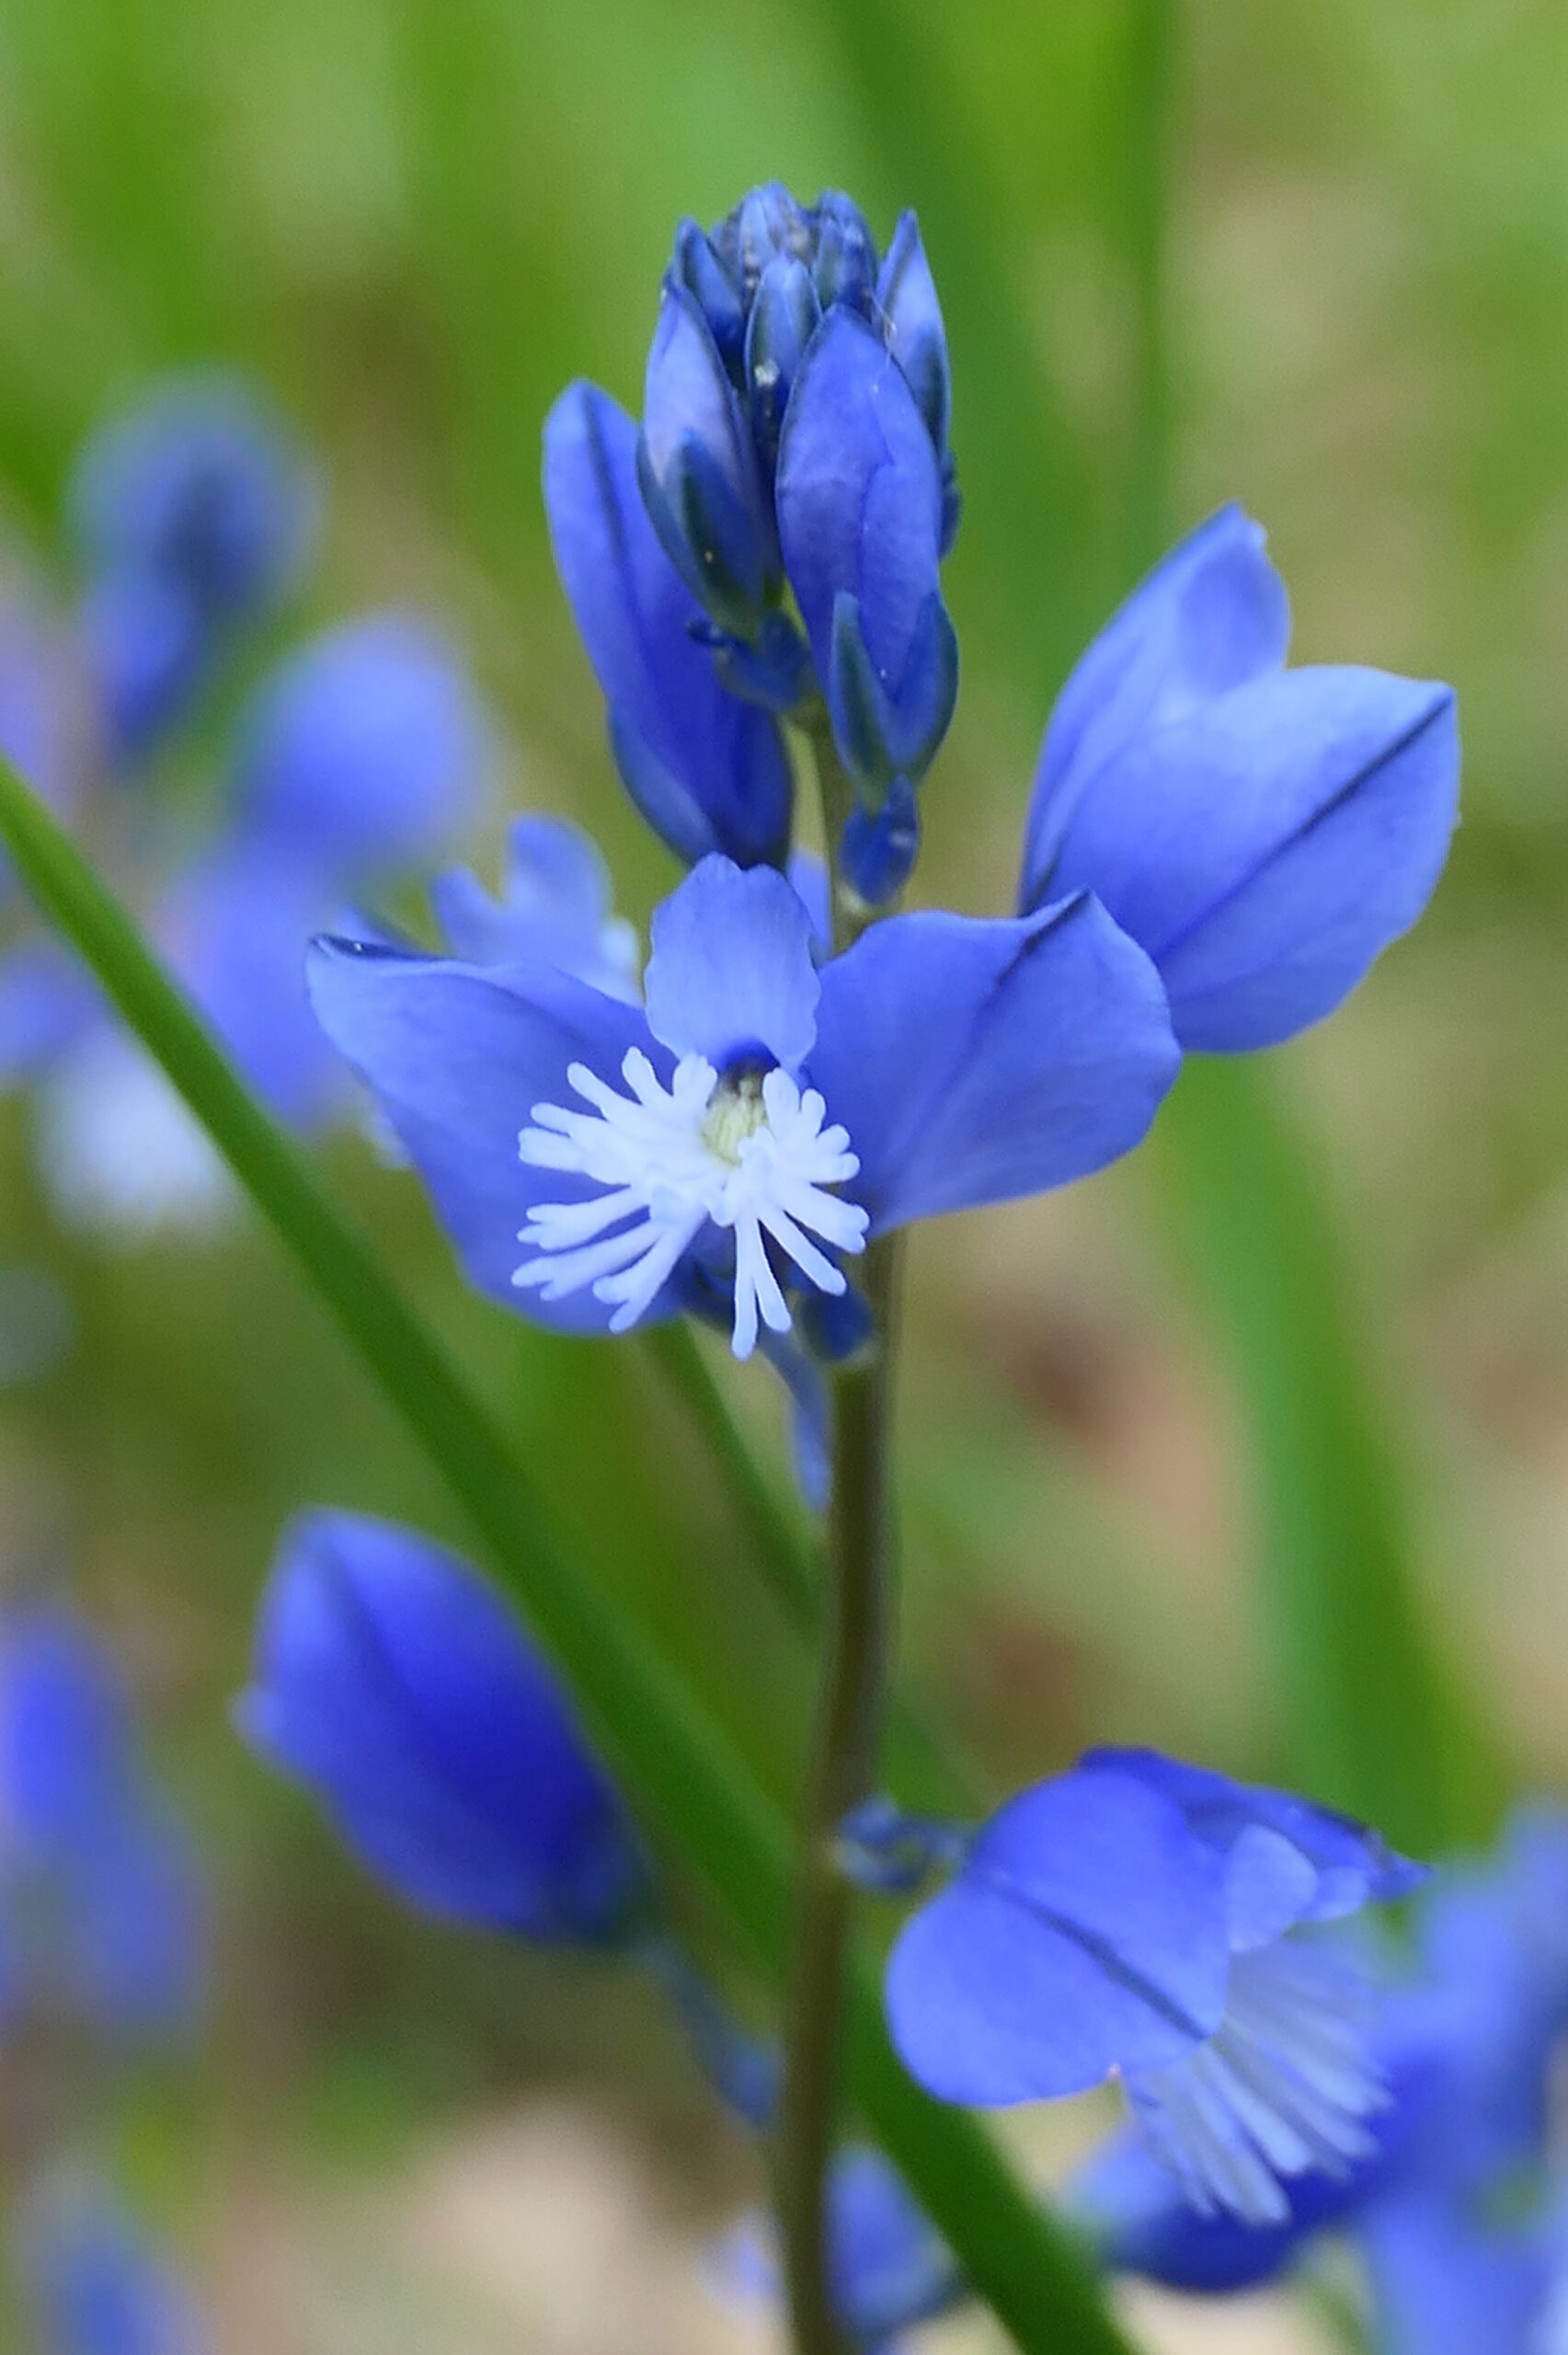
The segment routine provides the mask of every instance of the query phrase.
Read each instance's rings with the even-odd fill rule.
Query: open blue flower
[[[1370,1993],[1349,1948],[1321,1931],[1375,1900],[1402,1895],[1421,1876],[1370,1832],[1306,1802],[1137,1751],[1103,1751],[1010,1802],[978,1832],[954,1880],[907,1924],[887,1967],[887,2001],[892,2036],[911,2073],[939,2097],[990,2107],[1067,2095],[1118,2076],[1141,2130],[1194,2208],[1265,2225],[1284,2222],[1289,2211],[1282,2182],[1317,2170],[1340,2174],[1373,2154],[1371,2125],[1388,2096],[1366,2032]]]
[[[1068,679],[1047,729],[1025,837],[1020,905],[1030,909],[1069,890],[1090,889],[1159,966],[1184,1048],[1231,1051],[1276,1044],[1331,1011],[1425,905],[1442,866],[1456,817],[1459,750],[1450,688],[1350,667],[1284,668],[1290,618],[1283,584],[1265,557],[1261,528],[1230,506],[1180,544],[1118,612]]]
[[[254,1681],[235,1709],[240,1729],[264,1757],[313,1788],[346,1842],[408,1901],[436,1914],[544,1941],[600,1945],[624,1942],[647,1926],[652,1890],[643,1850],[610,1781],[589,1752],[556,1680],[492,1590],[461,1561],[417,1533],[355,1514],[321,1511],[303,1516],[286,1534],[269,1580],[259,1621]]]
[[[1187,2291],[1225,2293],[1273,2280],[1324,2232],[1351,2235],[1366,2268],[1379,2344],[1393,2355],[1461,2355],[1481,2345],[1502,2355],[1547,2355],[1543,2319],[1554,2280],[1568,2279],[1559,2204],[1550,2188],[1551,2091],[1556,2056],[1568,2017],[1568,1821],[1539,1807],[1516,1816],[1494,1861],[1437,1877],[1416,1914],[1416,1966],[1392,1979],[1370,2039],[1390,2104],[1370,2124],[1374,2150],[1337,2178],[1304,2176],[1288,2186],[1289,2214],[1265,2227],[1193,2211],[1173,2177],[1127,2133],[1112,2139],[1068,2186],[1067,2203],[1110,2264]]]
[[[544,964],[486,967],[400,955],[372,945],[325,941],[312,955],[311,992],[325,1029],[364,1078],[428,1185],[472,1279],[484,1290],[563,1327],[620,1331],[704,1295],[730,1301],[736,1354],[794,1325],[789,1294],[838,1297],[866,1239],[914,1220],[1045,1189],[1102,1167],[1139,1140],[1176,1062],[1157,981],[1142,954],[1085,898],[1010,923],[921,913],[883,922],[818,972],[808,913],[782,875],[706,859],[654,915],[646,1009],[616,1000]]]

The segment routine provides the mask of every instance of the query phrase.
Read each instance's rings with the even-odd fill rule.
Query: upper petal
[[[554,555],[573,614],[624,747],[619,755],[630,792],[672,848],[691,862],[717,848],[747,864],[781,858],[787,845],[792,799],[791,774],[777,724],[770,715],[728,695],[716,679],[711,656],[690,634],[701,610],[661,546],[646,511],[636,476],[637,427],[623,409],[598,388],[579,383],[567,389],[550,414],[544,435],[544,492]]]
[[[513,1309],[521,1304],[510,1278],[520,1260],[519,1233],[535,1202],[573,1200],[595,1189],[580,1177],[522,1164],[519,1137],[537,1103],[574,1104],[567,1066],[580,1061],[612,1083],[633,1045],[647,1052],[667,1084],[672,1061],[651,1037],[641,1008],[612,998],[544,964],[486,969],[406,956],[344,941],[317,941],[310,954],[308,974],[312,1001],[326,1035],[369,1084],[423,1179],[472,1283]],[[571,1330],[605,1331],[613,1310],[586,1291],[552,1303],[528,1296],[530,1316]]]
[[[907,2067],[941,2098],[992,2106],[1085,2091],[1116,2070],[1155,2066],[1182,2057],[1217,2028],[1224,2007],[1229,1959],[1219,1866],[1165,1799],[1132,1780],[1072,1773],[1022,1794],[984,1826],[956,1878],[907,1924],[889,1961],[886,1991],[890,2032]]]
[[[1047,1189],[1105,1166],[1141,1139],[1179,1064],[1159,980],[1146,958],[1092,900],[1079,899],[1025,919],[986,921],[928,911],[879,923],[826,969],[810,1075],[862,1161],[853,1192],[872,1212],[874,1230]]]
[[[1075,666],[1058,698],[1045,736],[1025,836],[1021,904],[1031,907],[1068,888],[1055,873],[1063,836],[1094,775],[1140,735],[1197,707],[1214,695],[1282,667],[1289,637],[1289,612],[1284,585],[1266,556],[1265,531],[1238,506],[1230,504],[1217,512],[1170,553],[1124,603]]]
[[[654,914],[649,930],[652,947],[646,980],[648,1028],[675,1055],[702,1054],[720,1071],[748,1051],[762,1048],[776,1062],[793,1070],[812,1050],[820,985],[812,957],[811,917],[792,885],[772,867],[744,870],[715,856],[703,861]]]
[[[538,958],[615,996],[636,997],[637,939],[632,926],[613,915],[611,877],[598,847],[585,832],[566,819],[530,814],[516,819],[509,830],[503,896],[498,899],[466,868],[451,869],[434,879],[429,890],[431,905],[451,952],[464,962],[489,966]]]

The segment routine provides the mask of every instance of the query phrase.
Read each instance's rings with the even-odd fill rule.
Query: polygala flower
[[[1008,1803],[974,1836],[956,1876],[906,1924],[888,1963],[886,2001],[892,2037],[911,2074],[938,2097],[989,2108],[1077,2093],[1117,2076],[1147,2141],[1195,2209],[1266,2226],[1288,2217],[1286,2181],[1313,2173],[1342,2174],[1374,2155],[1376,2121],[1389,2097],[1368,2033],[1373,1992],[1351,1948],[1324,1927],[1415,1886],[1422,1870],[1391,1854],[1375,1833],[1306,1802],[1143,1752],[1104,1750]]]
[[[841,848],[852,882],[869,905],[894,896],[907,877],[919,842],[914,789],[946,733],[957,688],[957,648],[938,584],[959,511],[948,432],[952,393],[940,306],[913,214],[903,215],[883,259],[857,207],[835,191],[805,207],[777,184],[756,189],[711,233],[684,221],[664,285],[638,426],[602,392],[578,383],[561,397],[545,429],[544,489],[557,566],[608,705],[614,757],[629,793],[653,826],[688,862],[720,850],[740,864],[785,863],[793,795],[777,717],[824,714],[857,798]]]
[[[1376,956],[1422,913],[1441,870],[1457,815],[1459,747],[1452,689],[1360,667],[1285,667],[1290,617],[1284,584],[1265,556],[1263,529],[1233,505],[1219,511],[1169,555],[1115,616],[1067,680],[1046,732],[1026,829],[1019,905],[1034,909],[1072,890],[1091,890],[1159,967],[1184,1049],[1232,1051],[1275,1045],[1332,1011],[1359,981]]]
[[[642,1846],[610,1780],[590,1752],[556,1680],[507,1609],[478,1574],[431,1541],[391,1523],[325,1509],[302,1517],[285,1535],[267,1588],[258,1626],[254,1682],[235,1707],[240,1729],[268,1761],[313,1787],[347,1844],[405,1899],[426,1912],[545,1942],[615,1946],[647,1928],[652,1887]]]
[[[845,1295],[851,1266],[871,1238],[918,1219],[1046,1189],[1100,1168],[1139,1142],[1176,1063],[1157,979],[1141,952],[1084,896],[1017,921],[984,922],[933,912],[889,918],[818,970],[808,911],[784,876],[714,856],[703,862],[654,916],[645,1005],[627,1003],[541,961],[496,967],[411,956],[373,944],[326,940],[313,952],[311,989],[323,1027],[363,1078],[430,1190],[471,1277],[482,1289],[560,1327],[605,1331],[725,1301],[737,1355],[793,1328],[795,1304]]]

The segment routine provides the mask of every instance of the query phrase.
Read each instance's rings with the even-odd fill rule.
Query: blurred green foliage
[[[755,178],[849,185],[885,230],[903,202],[920,207],[952,328],[966,520],[950,577],[966,662],[958,724],[930,790],[925,891],[975,910],[1006,904],[1029,769],[1050,687],[1158,539],[1233,494],[1264,518],[1296,600],[1301,656],[1371,661],[1457,682],[1467,739],[1467,820],[1436,910],[1342,1017],[1254,1074],[1192,1074],[1154,1150],[1077,1195],[923,1234],[916,1250],[905,1413],[906,1649],[921,1698],[997,1789],[1096,1737],[1149,1739],[1376,1809],[1411,1840],[1481,1828],[1505,1786],[1568,1773],[1568,707],[1561,648],[1568,628],[1568,32],[1554,9],[1470,0],[1236,0],[1171,13],[1147,0],[777,1],[539,0],[18,0],[0,16],[0,478],[9,529],[55,564],[63,474],[82,431],[158,369],[218,359],[254,369],[319,452],[330,495],[326,557],[292,626],[389,600],[433,605],[465,638],[508,733],[511,802],[572,808],[600,833],[639,918],[671,878],[617,796],[591,682],[552,576],[538,493],[539,426],[567,378],[589,373],[633,404],[673,220],[718,213]],[[710,2187],[736,2167],[639,1998],[403,1921],[340,1861],[303,1805],[252,1767],[225,1729],[257,1587],[280,1519],[317,1497],[399,1514],[461,1539],[451,1508],[259,1235],[105,1259],[52,1228],[11,1111],[0,1130],[0,1261],[52,1269],[68,1292],[76,1339],[57,1372],[3,1398],[0,1523],[9,1577],[63,1568],[124,1643],[217,1881],[226,1951],[207,2065],[147,2094],[128,2139],[148,2198],[208,2225],[246,2171],[383,2170],[425,2130],[521,2085],[583,2084],[705,2155]],[[344,1143],[329,1174],[544,1475],[561,1529],[597,1578],[699,1661],[758,1773],[787,1790],[802,1740],[800,1666],[699,1435],[642,1352],[551,1342],[464,1294],[413,1187]],[[166,789],[214,792],[229,680]],[[768,1384],[718,1368],[771,1466],[784,1461]]]

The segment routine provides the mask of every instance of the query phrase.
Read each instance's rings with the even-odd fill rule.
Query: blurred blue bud
[[[74,2174],[58,2173],[31,2187],[17,2209],[11,2232],[17,2265],[42,2347],[52,2355],[200,2355],[208,2341],[192,2300],[102,2186]]]
[[[637,449],[638,479],[650,520],[671,562],[705,611],[723,627],[746,639],[755,636],[777,570],[776,545],[750,432],[704,314],[683,285],[668,281],[648,363],[642,425]]]
[[[494,1591],[466,1565],[415,1532],[361,1516],[323,1510],[303,1516],[286,1533],[269,1580],[258,1628],[255,1681],[235,1706],[240,1729],[269,1762],[311,1786],[346,1843],[407,1901],[434,1914],[545,1942],[612,1946],[632,1941],[647,1926],[654,1898],[644,1851],[614,1790],[588,1749],[555,1679]]]
[[[895,2355],[905,2333],[959,2303],[965,2289],[951,2253],[889,2162],[877,2150],[852,2143],[837,2154],[829,2178],[827,2238],[830,2284],[839,2321],[853,2346],[866,2355]],[[756,2214],[746,2219],[715,2252],[719,2283],[744,2297],[779,2299],[784,2294],[775,2229],[771,2220]]]
[[[86,580],[82,628],[98,682],[111,751],[130,758],[177,717],[230,627],[274,604],[294,580],[309,544],[317,503],[314,478],[284,429],[243,382],[216,376],[163,386],[84,445],[68,498]]]
[[[491,749],[489,727],[472,680],[439,630],[411,615],[388,611],[332,627],[287,658],[262,686],[242,725],[236,794],[239,822],[250,835],[277,846],[302,868],[315,865],[336,875],[345,890],[353,880],[426,864],[464,832],[476,815]]]

